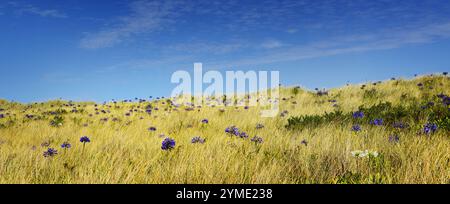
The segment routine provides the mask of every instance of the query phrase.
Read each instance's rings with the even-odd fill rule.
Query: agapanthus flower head
[[[48,141],[44,141],[46,142],[41,143],[41,147],[46,147],[50,146],[50,142]]]
[[[174,148],[175,146],[175,140],[167,137],[168,138],[165,138],[162,142],[162,144],[161,149],[164,150],[170,150]]]
[[[446,95],[442,93],[438,94],[437,93],[437,97],[443,99],[445,96],[446,98]]]
[[[260,129],[264,128],[264,125],[260,123],[259,122],[256,126],[256,129]]]
[[[403,129],[408,125],[401,122],[395,122],[393,125],[394,128],[401,129]]]
[[[80,138],[80,142],[85,143],[89,143],[90,141],[89,137],[85,136],[84,136]]]
[[[419,87],[423,87],[423,83],[418,83],[417,86]]]
[[[308,145],[308,141],[305,139],[304,138],[301,142],[301,144],[307,146]]]
[[[208,124],[209,122],[209,120],[207,119],[203,119],[201,122],[204,124]]]
[[[398,135],[392,135],[390,136],[389,136],[388,140],[390,143],[394,143],[394,144],[399,142],[400,139]]]
[[[375,120],[371,121],[371,124],[378,126],[384,125],[383,124],[383,119],[374,119]]]
[[[239,129],[235,126],[230,126],[231,127],[227,127],[225,130],[226,133],[237,136],[240,134],[239,131]]]
[[[450,97],[448,96],[444,96],[442,99],[442,100],[445,106],[446,104],[447,106],[450,105]]]
[[[151,131],[156,131],[156,127],[149,127],[148,130]]]
[[[251,141],[257,143],[263,143],[263,139],[262,138],[258,136],[253,136],[255,137],[251,138]]]
[[[46,157],[51,157],[59,153],[56,152],[58,151],[53,148],[48,148],[47,151],[44,151],[43,156]]]
[[[249,137],[249,135],[245,132],[243,131],[239,133],[239,137],[245,139]]]
[[[66,149],[71,148],[71,144],[70,143],[66,141],[67,142],[64,142],[61,146],[61,148]]]
[[[445,76],[448,75],[448,72],[443,72],[444,77]]]
[[[0,119],[3,118],[4,118],[4,114],[0,114]]]
[[[434,133],[438,128],[436,124],[429,123],[425,125],[423,130],[425,134],[427,134]]]
[[[353,113],[353,118],[363,118],[364,117],[364,113],[362,111],[358,111]]]
[[[191,143],[200,143],[202,144],[207,140],[198,136],[196,136],[191,139]]]
[[[352,127],[352,131],[359,132],[357,131],[361,131],[361,127],[358,125],[353,125]]]

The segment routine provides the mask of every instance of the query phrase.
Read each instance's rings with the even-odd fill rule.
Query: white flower
[[[369,157],[378,157],[379,153],[376,151],[363,150],[365,151],[358,150],[354,150],[356,151],[352,151],[351,153],[353,157],[357,157],[362,158],[371,156]]]
[[[354,150],[356,151],[352,151],[351,153],[353,157],[361,157],[359,156],[365,152],[358,150]]]
[[[376,151],[372,151],[374,152],[370,152],[370,156],[374,157],[378,157],[379,153]]]

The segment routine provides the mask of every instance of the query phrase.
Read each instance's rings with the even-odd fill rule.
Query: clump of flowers
[[[394,143],[394,144],[398,143],[400,139],[399,136],[395,135],[393,135],[389,136],[389,139],[388,139],[390,143]]]
[[[67,149],[71,148],[71,144],[69,142],[65,142],[61,145],[61,148],[66,149]]]
[[[423,129],[423,132],[426,134],[435,133],[433,132],[437,131],[438,128],[436,124],[429,123],[425,125]]]
[[[384,125],[383,124],[383,119],[374,119],[375,120],[371,121],[371,124],[378,126]]]
[[[352,131],[356,132],[361,131],[361,127],[358,125],[353,125],[352,127]]]
[[[257,143],[263,143],[263,139],[261,137],[255,136],[252,138],[251,137],[251,141]]]
[[[175,147],[175,143],[176,144],[174,139],[169,138],[165,138],[162,142],[162,144],[161,149],[166,151],[169,150],[173,149]]]
[[[446,106],[450,105],[450,97],[449,96],[445,96],[442,98],[442,103],[443,101],[444,105],[448,105]]]
[[[264,125],[260,123],[259,122],[256,126],[256,129],[260,129],[264,128]]]
[[[195,143],[194,144],[196,143],[201,143],[202,144],[207,140],[198,136],[196,136],[191,139],[191,143]]]
[[[403,129],[408,125],[401,122],[395,122],[393,125],[394,128],[401,129]]]
[[[203,119],[201,122],[204,124],[208,124],[209,122],[209,120],[207,119]]]
[[[351,153],[353,157],[361,158],[370,157],[368,158],[373,157],[378,157],[379,155],[380,154],[376,151],[371,151],[367,150],[363,151],[359,150],[354,150],[356,151],[352,151]]]
[[[364,117],[364,113],[362,111],[358,111],[353,113],[353,118],[358,119],[359,118],[363,118]]]
[[[53,148],[48,148],[47,151],[44,151],[43,156],[46,157],[52,157],[56,155],[57,154],[58,154],[57,150],[56,150]]]
[[[243,131],[239,133],[239,137],[245,139],[246,139],[250,136],[245,132]]]
[[[240,133],[238,128],[235,126],[229,126],[231,127],[227,127],[225,130],[225,132],[231,135],[239,136]]]
[[[156,127],[151,127],[149,128],[148,129],[148,130],[154,132],[152,131],[156,131]]]
[[[86,144],[84,143],[89,143],[90,141],[89,137],[85,136],[84,136],[80,138],[80,142]]]

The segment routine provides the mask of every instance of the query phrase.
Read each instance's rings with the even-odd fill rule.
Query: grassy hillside
[[[0,183],[450,183],[450,113],[449,109],[450,81],[448,76],[423,76],[410,80],[394,79],[382,82],[352,85],[325,91],[308,91],[298,87],[280,88],[280,114],[273,118],[261,118],[259,108],[253,107],[175,107],[165,99],[151,101],[120,102],[107,104],[79,103],[59,101],[31,104],[23,104],[0,101]],[[175,147],[167,151],[161,148],[163,141],[167,136],[175,141]],[[91,142],[79,142],[82,136],[87,136]],[[192,139],[197,136],[201,137],[197,143],[192,143]]]

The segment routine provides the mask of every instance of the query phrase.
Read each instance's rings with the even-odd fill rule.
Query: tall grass
[[[0,101],[1,113],[10,113],[0,120],[0,183],[450,183],[450,134],[441,126],[435,134],[426,135],[420,132],[426,122],[425,118],[410,124],[411,128],[394,132],[391,127],[361,124],[362,132],[351,132],[352,122],[340,123],[325,123],[300,129],[285,128],[291,116],[320,115],[338,110],[346,114],[356,111],[361,106],[369,107],[386,101],[395,105],[412,105],[430,101],[438,93],[450,94],[450,79],[445,76],[426,76],[409,80],[392,80],[374,85],[369,82],[363,90],[358,84],[330,90],[328,96],[319,96],[311,91],[295,88],[282,88],[280,110],[289,112],[286,117],[261,118],[258,107],[242,108],[226,107],[224,112],[219,111],[220,107],[201,107],[189,112],[180,107],[177,111],[164,111],[163,100],[152,102],[153,107],[160,107],[149,115],[143,110],[147,103],[111,103],[111,108],[101,105],[95,107],[93,103],[75,103],[83,112],[71,113],[72,107],[63,106],[69,102],[55,101],[40,104],[22,104]],[[257,135],[263,138],[263,143],[259,144],[236,137],[231,137],[224,132],[225,128],[234,124],[252,137]],[[65,119],[61,125],[49,125],[54,116],[42,113],[62,109],[68,112],[59,114]],[[381,153],[378,157],[358,158],[352,156],[351,151],[365,149]],[[161,151],[162,134],[176,140],[175,149],[168,151]],[[54,157],[44,157],[43,153],[48,147],[40,145],[46,142],[59,151]],[[193,136],[206,138],[205,144],[190,144]],[[78,139],[86,135],[92,140],[84,146]],[[389,137],[395,133],[400,139],[398,143],[390,142]],[[111,113],[95,115],[95,109],[110,110]],[[60,145],[67,141],[73,145],[70,149],[62,149]],[[129,109],[137,109],[143,112],[134,112],[129,116],[124,115]],[[255,129],[258,123],[265,124],[263,129]],[[25,114],[32,114],[37,118],[26,119]],[[200,123],[203,118],[210,120],[208,124]],[[157,127],[156,131],[147,131],[150,126]],[[420,82],[426,84],[422,89],[416,85]],[[337,107],[332,105],[331,99],[336,100]],[[108,116],[108,122],[99,120]]]

